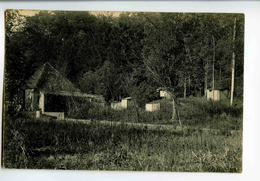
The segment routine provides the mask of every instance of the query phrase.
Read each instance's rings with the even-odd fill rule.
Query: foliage
[[[235,106],[230,106],[228,100],[219,102],[215,101],[208,101],[204,98],[188,98],[186,99],[181,99],[179,100],[181,104],[180,107],[180,114],[184,125],[198,127],[226,130],[242,130],[243,124],[243,103],[239,100],[235,100]]]
[[[242,135],[238,132],[224,136],[220,133],[197,131],[193,129],[188,129],[180,131],[155,130],[151,130],[147,128],[138,128],[123,124],[118,126],[114,126],[102,124],[95,122],[88,124],[77,122],[53,121],[36,120],[25,118],[15,120],[14,128],[17,134],[23,135],[18,142],[14,139],[15,135],[8,137],[5,134],[4,141],[9,144],[5,144],[4,161],[4,167],[9,168],[30,168],[47,169],[112,170],[158,171],[179,171],[192,172],[196,171],[203,172],[241,172],[242,167],[241,163],[242,157]],[[26,158],[22,150],[18,148],[20,145],[24,145]],[[19,143],[15,153],[13,149],[12,145],[15,145]]]
[[[107,101],[121,100],[122,97],[130,96],[135,97],[138,106],[143,106],[144,102],[151,101],[155,96],[148,96],[153,94],[158,87],[170,87],[180,93],[194,96],[202,93],[207,81],[211,87],[212,78],[211,71],[213,51],[212,46],[212,37],[214,37],[216,46],[215,55],[215,81],[218,86],[229,88],[231,80],[231,73],[230,69],[232,53],[232,37],[234,17],[237,17],[237,33],[235,45],[236,62],[235,81],[235,96],[241,99],[243,95],[243,68],[244,16],[239,14],[210,14],[168,13],[122,13],[118,16],[106,15],[95,16],[88,12],[62,12],[56,11],[50,12],[42,11],[32,16],[21,16],[18,11],[6,11],[6,54],[5,77],[5,98],[10,102],[15,102],[16,105],[20,104],[19,95],[20,90],[24,83],[35,71],[47,61],[82,90],[88,93],[102,94]],[[132,83],[125,79],[129,76],[134,78]],[[131,90],[126,86],[126,82],[131,84]]]
[[[244,15],[238,14],[199,14],[177,13],[121,13],[118,17],[110,15],[101,15],[95,16],[88,12],[52,12],[42,11],[32,16],[21,16],[18,11],[6,11],[5,83],[4,90],[4,143],[3,147],[4,167],[9,168],[76,169],[111,170],[173,171],[190,171],[241,172],[242,166],[242,137],[241,133],[242,127],[243,70],[244,50]],[[124,97],[131,96],[134,102],[128,109],[115,111],[99,102],[91,102],[84,100],[70,100],[68,104],[68,115],[75,118],[91,119],[93,123],[89,125],[82,123],[44,120],[36,120],[20,114],[22,102],[22,89],[25,82],[38,69],[47,61],[67,78],[80,88],[84,92],[92,94],[101,94],[108,102],[120,100]],[[180,131],[153,130],[130,127],[126,124],[115,126],[99,124],[97,120],[119,121],[123,123],[133,122],[160,124],[176,124],[170,122],[172,107],[171,102],[164,100],[160,100],[162,110],[155,112],[147,112],[143,109],[146,103],[159,98],[155,90],[159,87],[169,87],[179,93],[178,97],[201,95],[207,84],[211,85],[213,52],[215,56],[215,82],[220,87],[229,88],[231,80],[231,59],[233,50],[236,54],[235,81],[235,96],[238,100],[233,107],[224,102],[208,102],[201,98],[179,99],[178,104],[180,114],[184,128]],[[232,48],[232,35],[235,16],[237,19],[235,49]],[[214,131],[205,132],[198,129],[199,127]],[[220,130],[216,135],[214,129]],[[213,51],[213,38],[215,43]],[[230,130],[239,130],[234,132]]]
[[[178,101],[179,112],[181,121],[183,126],[202,128],[218,129],[223,130],[242,130],[243,112],[243,104],[239,99],[234,102],[235,106],[230,106],[228,101],[222,101],[218,102],[212,101],[208,101],[204,98],[185,98],[187,99],[180,98]],[[160,103],[160,110],[153,112],[147,112],[144,108],[146,106],[138,107],[139,118],[137,118],[136,108],[133,101],[130,102],[127,109],[119,110],[113,110],[110,106],[93,103],[82,101],[81,104],[79,102],[77,107],[71,106],[69,110],[68,117],[79,119],[104,120],[116,122],[131,123],[136,123],[161,124],[168,124],[177,126],[179,123],[171,121],[172,111],[172,102],[166,99],[158,100],[156,102]]]

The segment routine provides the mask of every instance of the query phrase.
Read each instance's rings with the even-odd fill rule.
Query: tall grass
[[[127,109],[118,110],[114,110],[109,106],[102,106],[98,103],[94,104],[89,102],[86,102],[82,104],[76,109],[74,108],[69,110],[68,115],[68,117],[79,119],[86,119],[105,120],[109,121],[126,122],[132,122],[153,123],[162,123],[160,124],[170,123],[169,121],[171,118],[171,112],[172,110],[171,105],[172,104],[165,100],[161,106],[161,110],[160,111],[152,112],[146,112],[144,108],[138,108],[139,113],[140,117],[138,121],[137,117],[137,113],[136,109],[134,105],[130,105]]]
[[[235,101],[236,106],[230,106],[228,102],[224,102],[208,101],[203,98],[189,98],[185,99],[178,99],[178,108],[180,115],[181,120],[183,125],[188,126],[202,127],[215,129],[240,130],[242,129],[242,119],[243,107],[242,102]],[[164,99],[162,100],[158,100],[161,106],[159,111],[152,112],[148,112],[143,108],[138,108],[139,117],[137,117],[137,113],[136,108],[132,105],[126,109],[120,110],[114,110],[107,106],[100,106],[99,104],[83,103],[79,108],[69,112],[69,117],[83,119],[89,119],[102,120],[122,122],[138,122],[142,123],[163,124],[170,124],[177,125],[178,121],[174,122],[171,121],[172,113],[172,101]]]
[[[197,131],[192,129],[177,131],[138,129],[125,124],[118,126],[104,125],[94,121],[91,125],[77,122],[51,121],[35,120],[26,118],[13,120],[12,127],[13,132],[5,132],[4,137],[4,167],[9,168],[27,168],[50,169],[72,169],[105,170],[126,170],[149,171],[179,171],[222,172],[241,172],[242,166],[242,136],[238,131],[231,135],[225,135],[218,133]]]
[[[187,99],[179,99],[178,106],[182,122],[187,128],[180,130],[153,130],[146,128],[137,128],[125,123],[138,121],[143,123],[164,124],[178,124],[169,121],[171,117],[172,106],[170,101],[166,100],[160,100],[161,106],[161,110],[156,112],[147,112],[142,108],[138,108],[140,117],[137,120],[137,113],[134,107],[118,111],[113,110],[107,106],[100,106],[99,104],[85,103],[80,106],[69,110],[68,115],[75,118],[89,119],[93,120],[90,125],[78,122],[56,121],[46,119],[38,120],[33,119],[25,115],[16,115],[6,114],[4,120],[3,157],[4,167],[11,168],[67,169],[110,170],[166,171],[233,172],[241,172],[242,168],[242,115],[243,107],[242,102],[235,102],[235,106],[231,106],[226,102],[217,102],[207,101],[201,98],[189,98]],[[119,121],[123,123],[119,126],[104,124],[100,124],[97,120]],[[210,128],[206,132],[196,128]],[[218,133],[213,129],[219,129]],[[229,130],[240,130],[234,132]]]
[[[180,114],[184,124],[189,126],[204,127],[216,129],[238,130],[242,130],[243,118],[243,105],[242,101],[236,101],[234,106],[230,106],[229,101],[208,101],[203,98],[189,98],[185,99],[180,99]]]

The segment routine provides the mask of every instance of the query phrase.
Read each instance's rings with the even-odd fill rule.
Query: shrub
[[[68,113],[68,117],[70,117],[78,119],[99,119],[97,120],[105,119],[111,117],[111,108],[107,106],[103,103],[93,102],[94,103],[87,101],[86,102],[78,103],[77,106],[71,107],[69,108]]]

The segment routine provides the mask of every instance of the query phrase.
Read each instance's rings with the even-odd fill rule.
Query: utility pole
[[[214,88],[215,90],[214,83],[214,69],[215,55],[215,40],[214,36],[212,36],[213,42],[213,76],[212,83],[213,97],[213,101],[214,99]]]
[[[204,85],[204,95],[207,99],[207,90],[208,84],[207,83],[208,77],[207,73],[208,69],[208,60],[205,61],[207,61],[205,67],[205,78],[204,82],[205,80]]]
[[[184,98],[186,98],[186,89],[187,91],[186,86],[186,77],[185,75],[184,82]]]
[[[232,44],[233,42],[232,50],[233,48],[232,59],[232,66],[231,70],[232,68],[232,72],[231,87],[231,95],[230,104],[232,107],[233,102],[234,86],[234,80],[235,64],[235,43],[236,27],[236,16],[234,20],[234,27],[233,36],[233,40]]]

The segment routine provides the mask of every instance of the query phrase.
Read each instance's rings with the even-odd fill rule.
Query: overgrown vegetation
[[[6,168],[78,169],[103,170],[181,171],[226,172],[241,172],[242,168],[243,67],[244,53],[244,15],[238,14],[139,13],[123,13],[118,16],[108,15],[94,15],[89,12],[52,12],[42,11],[32,16],[22,16],[19,11],[6,11],[6,33],[4,103],[4,126],[3,163]],[[67,78],[85,93],[102,95],[108,103],[129,96],[133,98],[134,104],[127,109],[118,111],[112,110],[109,106],[97,101],[93,102],[81,99],[63,103],[68,117],[92,120],[91,124],[49,120],[45,119],[37,120],[20,113],[23,102],[23,93],[22,89],[26,81],[37,69],[43,65],[46,61],[56,68],[63,76]],[[176,102],[183,129],[161,130],[133,127],[126,123],[135,123],[168,124],[176,128],[179,123],[170,121],[173,109],[170,100],[159,100],[161,107],[160,111],[148,112],[144,110],[145,103],[158,99],[158,94],[155,90],[159,87],[165,87],[170,89],[177,98]],[[234,95],[237,100],[232,106],[225,102],[213,102],[201,97],[209,87],[214,85],[223,88],[230,88],[231,78],[231,64],[232,54],[236,56],[235,71],[235,88]],[[100,123],[100,119],[123,124],[115,126]],[[50,111],[57,111],[60,104],[53,104]],[[201,98],[182,98],[196,95]],[[232,39],[234,30],[236,31],[236,39]],[[60,98],[55,101],[59,102],[64,98]],[[51,103],[55,102],[53,97]]]
[[[24,16],[18,11],[6,11],[5,91],[5,99],[20,105],[19,94],[27,79],[47,61],[64,76],[84,92],[91,94],[103,95],[106,101],[117,101],[124,97],[130,96],[135,98],[139,107],[145,103],[156,99],[156,88],[161,87],[174,88],[175,94],[179,93],[179,97],[204,95],[207,88],[211,87],[214,81],[216,87],[229,88],[231,84],[231,61],[233,51],[236,57],[235,70],[235,97],[241,99],[243,95],[244,23],[244,18],[243,14],[167,13],[122,13],[118,16],[100,14],[96,16],[88,12],[80,12],[42,11],[32,16]],[[235,49],[232,48],[233,44],[232,38],[235,18],[236,18],[236,30]],[[213,54],[215,54],[214,72],[215,81],[212,75]]]
[[[27,115],[8,116],[8,113],[4,120],[4,167],[9,168],[29,168],[52,169],[77,169],[100,170],[120,170],[153,171],[219,172],[242,172],[242,103],[237,102],[237,105],[232,107],[224,102],[215,102],[207,101],[203,98],[179,99],[183,129],[150,129],[146,126],[134,127],[130,124],[125,124],[131,122],[136,122],[136,112],[133,107],[119,111],[115,111],[106,106],[103,107],[97,104],[90,103],[79,106],[78,112],[74,112],[75,117],[92,119],[91,124],[87,124],[83,122],[58,121],[48,120],[44,118],[36,120]],[[179,125],[177,122],[170,122],[171,114],[171,103],[167,99],[157,101],[162,104],[160,111],[154,112],[146,112],[140,107],[140,122],[145,123]],[[116,126],[111,124],[102,124],[98,120],[120,121],[122,124]]]
[[[243,116],[243,103],[240,101],[236,101],[234,106],[230,106],[229,102],[223,101],[208,101],[204,98],[198,98],[194,97],[192,98],[188,98],[186,99],[180,98],[178,102],[178,107],[181,121],[184,126],[190,126],[215,129],[238,130],[242,130]],[[101,106],[98,104],[94,104],[87,102],[85,102],[78,106],[80,108],[76,110],[78,111],[70,112],[69,113],[68,117],[72,118],[81,119],[89,119],[102,120],[124,122],[137,122],[137,114],[134,105],[130,105],[128,109],[118,110],[114,110],[108,106]],[[139,121],[141,123],[164,124],[178,125],[180,123],[171,121],[172,111],[172,101],[165,99],[156,101],[161,105],[159,111],[151,112],[147,112],[144,107],[140,107],[138,112],[140,116]]]
[[[189,126],[203,127],[215,129],[236,130],[242,130],[243,126],[243,102],[239,100],[235,100],[235,106],[230,106],[228,100],[224,101],[208,101],[203,98],[189,98],[187,99],[180,99],[181,108],[180,115],[183,121],[183,124]]]
[[[95,122],[89,124],[60,121],[50,121],[27,119],[22,118],[14,120],[4,120],[12,124],[14,132],[4,131],[5,142],[4,147],[4,167],[9,168],[27,168],[50,169],[72,169],[105,170],[125,170],[148,171],[183,171],[190,172],[194,171],[205,172],[242,172],[242,134],[239,132],[227,135],[220,132],[217,133],[208,131],[206,132],[189,129],[178,131],[154,130],[135,128],[125,124],[118,126],[105,125]]]

